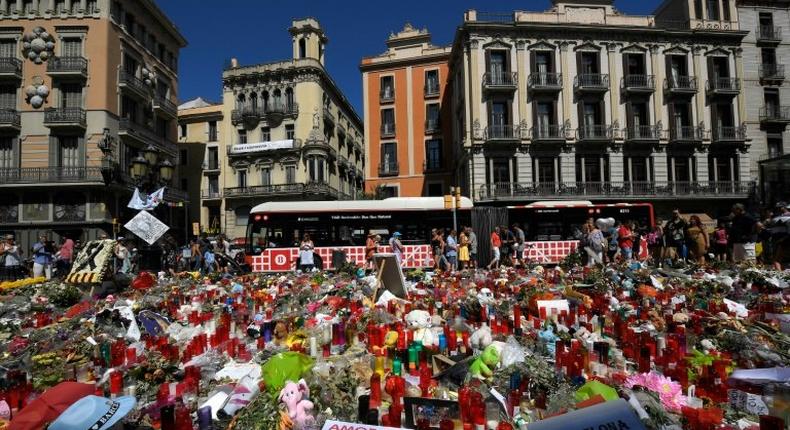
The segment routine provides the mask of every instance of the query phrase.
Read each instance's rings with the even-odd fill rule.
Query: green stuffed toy
[[[482,354],[475,359],[471,365],[469,370],[470,370],[472,376],[479,379],[487,379],[492,377],[493,373],[493,369],[499,362],[500,358],[499,353],[495,346],[491,345],[486,347]]]

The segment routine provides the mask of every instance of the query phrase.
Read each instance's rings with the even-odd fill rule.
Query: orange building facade
[[[433,47],[428,30],[417,30],[407,23],[402,31],[389,37],[387,41],[387,51],[379,56],[363,58],[360,67],[362,71],[365,127],[365,191],[383,197],[403,197],[440,196],[448,193],[454,176],[451,148],[450,111],[450,88],[447,84],[450,47]]]

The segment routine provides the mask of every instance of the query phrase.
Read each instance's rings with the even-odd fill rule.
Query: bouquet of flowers
[[[663,406],[669,410],[675,412],[680,412],[682,407],[686,404],[686,397],[682,395],[682,387],[678,382],[674,381],[667,377],[655,372],[650,372],[633,375],[626,379],[625,387],[631,389],[637,386],[643,387],[652,392],[657,394]]]

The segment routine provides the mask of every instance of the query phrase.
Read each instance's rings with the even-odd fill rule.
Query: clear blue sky
[[[293,18],[312,16],[318,19],[330,40],[326,53],[326,67],[361,116],[362,104],[361,76],[358,66],[362,57],[380,54],[385,50],[385,42],[390,32],[400,30],[405,22],[410,22],[417,28],[427,27],[432,34],[435,45],[451,44],[455,29],[462,21],[463,12],[468,9],[490,12],[507,12],[515,10],[546,10],[550,5],[550,0],[397,0],[392,3],[376,0],[158,0],[159,5],[176,24],[190,44],[181,53],[179,70],[180,80],[180,100],[187,100],[199,96],[216,101],[221,101],[221,71],[226,60],[234,56],[244,65],[287,59],[292,55],[290,36],[287,31]],[[615,0],[616,8],[626,14],[651,14],[662,0]]]

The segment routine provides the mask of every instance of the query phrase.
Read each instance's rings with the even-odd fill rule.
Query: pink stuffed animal
[[[305,399],[309,396],[309,389],[307,384],[303,378],[297,384],[292,381],[287,381],[279,396],[279,401],[285,403],[288,409],[289,416],[294,422],[298,430],[306,425],[313,424],[316,420],[308,413],[313,409],[314,405],[311,401]]]

